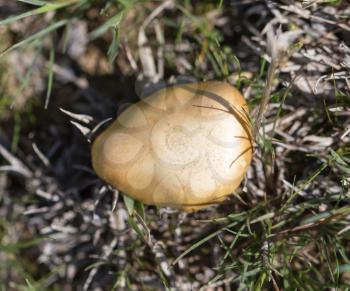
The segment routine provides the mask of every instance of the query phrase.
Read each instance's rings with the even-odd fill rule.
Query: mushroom
[[[92,146],[92,164],[97,175],[110,184],[135,199],[147,204],[177,208],[186,211],[194,211],[222,201],[237,188],[243,179],[252,158],[252,146],[251,127],[248,117],[248,109],[244,99],[237,89],[226,83],[215,81],[210,81],[174,86],[162,89],[127,108],[110,126],[97,137]]]

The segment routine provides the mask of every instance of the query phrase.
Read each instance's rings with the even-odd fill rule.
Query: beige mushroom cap
[[[127,108],[94,142],[92,148],[92,162],[94,170],[103,180],[132,197],[147,204],[172,207],[188,211],[194,211],[222,201],[238,187],[244,177],[252,157],[252,150],[251,127],[247,116],[248,109],[243,97],[235,88],[225,82],[210,81],[205,82],[173,86],[163,89]]]

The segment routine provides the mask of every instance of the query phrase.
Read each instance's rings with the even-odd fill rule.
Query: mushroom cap
[[[252,157],[252,147],[251,128],[248,117],[248,109],[244,99],[237,89],[226,83],[215,81],[209,81],[175,86],[162,89],[127,108],[110,126],[97,137],[92,146],[92,164],[97,175],[110,184],[135,199],[147,204],[172,207],[187,211],[194,211],[222,201],[238,187],[244,177]]]

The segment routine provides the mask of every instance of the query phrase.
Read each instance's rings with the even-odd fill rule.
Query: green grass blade
[[[13,253],[17,252],[20,250],[28,248],[34,246],[38,245],[40,242],[51,239],[47,237],[39,237],[32,240],[26,241],[22,241],[15,243],[5,245],[3,244],[0,245],[0,251],[4,252]]]
[[[0,25],[5,25],[10,24],[17,21],[27,17],[33,16],[46,13],[52,11],[57,10],[71,4],[72,1],[68,2],[67,2],[60,4],[47,4],[38,8],[28,11],[18,15],[12,16],[8,18],[1,21],[0,20]],[[76,2],[77,2],[77,0],[73,1]]]
[[[123,194],[123,200],[126,207],[129,215],[132,216],[134,212],[135,202],[133,199],[125,194]]]
[[[54,73],[53,72],[53,68],[55,60],[55,51],[53,45],[50,51],[49,67],[48,76],[47,94],[46,95],[45,105],[44,108],[47,109],[49,104],[50,99],[52,90],[53,78]]]
[[[111,28],[118,28],[119,25],[122,19],[123,14],[123,10],[112,17],[99,27],[90,33],[90,40],[93,40],[101,36]]]
[[[42,6],[47,4],[47,2],[38,0],[18,0],[16,1],[21,2],[37,6]]]
[[[110,65],[112,65],[118,54],[119,46],[119,31],[120,30],[116,29],[113,35],[113,39],[111,44],[108,50],[108,54],[107,52],[108,57],[108,61]]]
[[[68,20],[61,20],[32,35],[25,39],[21,41],[6,49],[0,53],[0,57],[1,57],[7,53],[12,51],[35,40],[43,37],[47,35],[51,32],[67,24],[68,22]]]
[[[141,239],[145,242],[146,242],[145,236],[143,232],[138,225],[134,220],[133,217],[129,216],[127,221],[128,221],[129,224],[138,235],[140,238]]]
[[[37,291],[37,290],[32,284],[29,279],[25,279],[27,286],[28,289],[26,290],[31,291]]]
[[[174,265],[178,263],[182,258],[206,242],[213,238],[219,234],[224,230],[227,228],[229,228],[237,224],[239,222],[233,222],[228,225],[224,227],[223,227],[207,236],[201,240],[192,245],[192,246],[185,251],[173,261],[172,265]]]

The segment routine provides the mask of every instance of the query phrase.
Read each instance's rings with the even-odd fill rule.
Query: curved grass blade
[[[123,12],[124,12],[123,10],[121,11],[112,17],[99,27],[90,33],[90,40],[94,40],[102,35],[106,32],[111,28],[117,29],[118,28],[123,16]]]
[[[172,263],[173,266],[177,264],[180,260],[195,249],[197,248],[208,241],[216,236],[226,229],[232,227],[238,223],[239,222],[235,221],[223,227],[207,236],[194,244],[175,259]]]
[[[35,40],[39,38],[41,38],[47,35],[51,32],[67,24],[68,22],[68,20],[62,20],[52,24],[44,29],[38,32],[19,42],[15,44],[1,52],[0,53],[0,57],[4,56],[5,54],[14,50]]]
[[[37,6],[42,6],[47,4],[47,2],[38,0],[18,0],[16,1],[21,2]]]
[[[54,4],[52,3],[45,4],[39,7],[21,14],[13,16],[10,17],[0,21],[0,25],[5,25],[10,24],[24,18],[41,14],[60,9],[66,6],[74,3],[80,1],[78,0],[70,0],[72,1],[68,1],[61,3]]]
[[[49,68],[48,80],[47,91],[44,108],[47,109],[48,107],[51,95],[53,82],[53,74],[54,76],[53,68],[55,61],[55,51],[53,46],[52,46],[50,51]]]
[[[113,39],[108,50],[108,54],[107,52],[108,57],[108,61],[110,65],[112,65],[118,54],[119,46],[119,31],[120,30],[116,29],[113,35]]]

